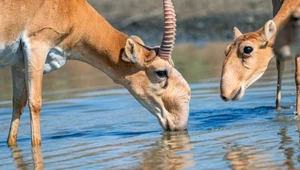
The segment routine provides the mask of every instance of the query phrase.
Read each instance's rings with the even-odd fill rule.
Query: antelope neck
[[[125,46],[128,35],[125,34],[119,31],[114,28],[100,15],[90,6],[87,7],[93,9],[85,10],[90,12],[85,14],[88,20],[86,25],[82,25],[84,31],[82,35],[81,40],[77,43],[77,47],[75,52],[80,56],[75,59],[83,61],[103,71],[117,83],[121,83],[124,78],[124,74],[128,74],[133,68],[133,63],[129,63],[122,60],[121,56]]]
[[[295,10],[298,6],[299,2],[298,4],[295,4],[295,0],[284,0],[283,3],[282,3],[280,8],[276,15],[274,16],[273,21],[274,21],[276,26],[277,26],[277,31],[284,25],[285,25],[289,18],[290,14],[290,12]]]

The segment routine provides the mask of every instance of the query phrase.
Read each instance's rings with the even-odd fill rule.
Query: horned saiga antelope
[[[163,37],[161,45],[156,47],[147,47],[141,39],[135,36],[130,37],[114,28],[84,0],[12,0],[0,2],[0,64],[11,66],[13,81],[13,111],[9,134],[7,141],[8,145],[16,145],[19,122],[24,107],[28,102],[31,122],[32,145],[41,145],[40,124],[40,112],[42,104],[42,99],[41,95],[43,74],[56,70],[64,64],[66,60],[79,60],[99,69],[108,75],[114,82],[122,85],[146,108],[156,117],[164,130],[185,130],[187,126],[189,113],[190,88],[180,73],[174,68],[171,56],[174,44],[176,25],[175,12],[171,0],[163,0],[165,25]]]

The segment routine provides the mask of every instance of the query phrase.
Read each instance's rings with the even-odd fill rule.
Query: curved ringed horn
[[[176,28],[176,17],[175,10],[173,4],[171,0],[163,0],[164,8],[164,32],[162,42],[159,51],[158,55],[163,58],[170,58],[172,53],[175,42]]]

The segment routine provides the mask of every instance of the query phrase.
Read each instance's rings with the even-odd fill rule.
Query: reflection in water
[[[145,140],[135,139],[137,140],[128,140],[127,142],[115,140],[109,142],[110,144],[106,142],[100,143],[96,146],[94,140],[90,143],[83,143],[76,145],[72,145],[72,147],[66,146],[66,147],[55,145],[57,149],[46,149],[44,156],[48,163],[47,167],[52,167],[56,169],[70,169],[83,168],[85,163],[81,160],[88,160],[88,166],[93,167],[99,164],[101,168],[115,169],[119,169],[125,165],[129,169],[181,169],[195,166],[194,158],[194,154],[189,152],[193,149],[188,132],[184,131],[185,132],[163,132],[160,139],[154,139],[150,137],[147,141],[149,145],[145,145]],[[17,168],[16,169],[24,170],[31,169],[39,170],[44,168],[42,152],[40,147],[33,147],[30,155],[17,147],[11,147],[12,158]],[[122,160],[132,156],[135,155],[135,160],[138,166],[136,166],[127,162],[122,162]],[[94,170],[99,168],[90,168]],[[31,161],[28,157],[32,157]]]
[[[265,159],[269,160],[270,159],[269,156],[271,155],[265,155],[261,153],[254,149],[244,146],[227,146],[229,147],[225,148],[229,150],[229,152],[225,154],[225,159],[228,160],[233,170],[255,169],[260,168],[265,168],[269,169],[269,168],[273,167],[271,162],[264,162],[263,164],[259,164],[261,163],[261,160]]]
[[[275,166],[277,170],[278,169],[297,169],[300,167],[294,166],[300,163],[300,155],[294,154],[300,152],[299,147],[295,147],[294,141],[293,141],[292,137],[288,136],[288,127],[283,127],[278,133],[279,139],[280,139],[278,148],[280,152],[279,153],[283,153],[285,157],[285,161],[280,165],[276,164],[274,161],[274,155],[266,154],[258,149],[259,147],[237,145],[228,145],[224,148],[229,151],[225,155],[225,159],[229,161],[230,166],[233,170],[254,169],[274,169]],[[260,141],[251,145],[263,145],[266,141]],[[298,140],[300,139],[300,135],[299,131],[300,123],[298,123]],[[297,157],[297,163],[294,162],[294,157]],[[299,142],[295,145],[299,146]]]
[[[295,148],[291,145],[294,143],[292,139],[292,138],[287,135],[287,128],[285,127],[281,129],[281,130],[278,134],[281,138],[281,143],[280,141],[279,149],[284,151],[283,153],[285,154],[286,160],[284,164],[288,169],[297,169],[294,165],[293,161],[293,157],[295,152],[294,151]],[[298,130],[299,133],[299,128]],[[299,158],[298,161],[299,163]],[[299,127],[299,123],[298,126]]]
[[[40,147],[32,147],[31,152],[32,158],[32,162],[33,168],[29,168],[32,167],[32,166],[24,160],[24,156],[22,154],[22,150],[16,146],[12,146],[11,148],[10,146],[11,154],[11,155],[17,168],[15,169],[24,170],[31,169],[38,170],[42,170],[43,168],[43,161],[42,152]]]
[[[28,169],[28,168],[23,159],[23,157],[21,153],[21,149],[15,146],[14,146],[10,148],[11,150],[11,157],[12,157],[17,168],[16,169],[24,170]]]
[[[32,155],[34,166],[34,170],[39,170],[43,169],[44,165],[43,162],[42,151],[40,147],[33,147],[32,150]]]
[[[194,154],[189,152],[192,148],[192,144],[190,143],[190,139],[189,135],[187,131],[183,131],[185,132],[164,132],[163,131],[161,140],[156,143],[154,147],[148,150],[141,155],[142,159],[143,159],[140,164],[141,169],[181,169],[191,167],[195,165],[195,163],[193,159],[194,155]]]

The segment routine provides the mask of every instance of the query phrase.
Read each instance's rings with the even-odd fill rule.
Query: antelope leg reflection
[[[34,166],[34,169],[37,170],[43,169],[44,166],[43,162],[42,151],[40,147],[32,147],[32,151],[31,149],[32,154],[32,158]]]
[[[15,146],[12,146],[11,148],[10,146],[11,152],[12,157],[17,168],[15,169],[32,169],[31,166],[29,168],[29,164],[24,161],[24,156],[22,155],[22,151],[19,147]],[[32,160],[33,168],[35,170],[39,170],[43,169],[43,161],[42,152],[40,147],[32,147],[31,150],[32,156]]]

